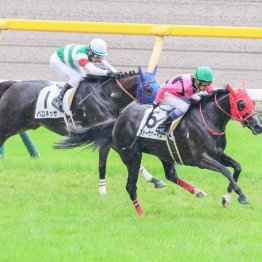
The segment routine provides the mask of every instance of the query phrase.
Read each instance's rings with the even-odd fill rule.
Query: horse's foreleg
[[[137,184],[139,170],[141,162],[142,154],[141,152],[135,152],[137,153],[133,154],[130,152],[123,152],[123,154],[120,154],[123,161],[127,167],[128,171],[128,177],[126,187],[126,189],[132,201],[139,216],[143,216],[144,214],[143,210],[137,198],[137,188],[136,184]]]
[[[139,171],[143,176],[147,182],[149,182],[153,183],[156,189],[161,188],[166,186],[166,184],[162,181],[155,178],[141,165]]]
[[[189,192],[196,195],[198,197],[206,197],[207,195],[203,190],[195,187],[195,186],[188,182],[179,178],[175,169],[175,167],[173,163],[169,163],[162,160],[161,159],[165,173],[166,178],[172,182],[175,183],[183,188]]]
[[[234,178],[237,183],[240,174],[242,170],[240,163],[237,162],[233,159],[227,155],[223,152],[220,158],[220,163],[228,167],[232,167],[234,169],[233,178]],[[232,193],[233,188],[231,184],[232,183],[230,183],[227,190],[228,193]]]
[[[239,198],[238,199],[241,204],[247,204],[248,202],[248,200],[244,194],[241,189],[238,185],[234,178],[231,174],[229,170],[222,164],[206,153],[205,152],[200,156],[202,157],[200,161],[199,167],[219,172],[225,176],[229,181],[232,188],[239,196]],[[226,207],[229,202],[227,202],[227,200],[223,195],[222,202],[223,206]]]
[[[107,194],[106,186],[106,182],[105,178],[106,174],[106,164],[107,158],[111,147],[109,144],[108,146],[101,148],[100,147],[99,154],[99,192],[102,196],[103,195]]]

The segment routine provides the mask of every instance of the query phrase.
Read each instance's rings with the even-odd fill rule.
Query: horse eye
[[[243,100],[241,100],[237,102],[237,107],[239,111],[242,111],[244,109],[246,105],[245,106],[245,101]]]
[[[145,87],[144,95],[147,97],[151,96],[153,92],[153,88],[148,85],[146,86]]]

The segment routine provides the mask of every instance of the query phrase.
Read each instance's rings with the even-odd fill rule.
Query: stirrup
[[[162,135],[166,135],[166,137],[169,133],[169,127],[166,131],[165,127],[160,127],[159,125],[156,129],[156,133],[157,132]]]
[[[60,99],[56,97],[56,99],[55,97],[51,103],[55,108],[62,112],[64,112],[63,108],[62,107],[62,103]]]

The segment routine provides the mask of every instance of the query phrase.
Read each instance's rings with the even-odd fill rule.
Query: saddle
[[[152,108],[147,109],[141,122],[139,128],[137,132],[137,136],[154,139],[161,140],[166,140],[166,136],[156,131],[156,130],[160,124],[164,121],[166,117],[173,108],[170,107],[165,105],[161,105],[161,106],[156,108],[150,118],[151,119],[147,119],[152,112]],[[175,130],[183,116],[182,116],[172,122],[170,129],[170,133]]]
[[[75,93],[78,88],[78,86],[75,87],[68,90],[65,95],[63,99],[63,108],[65,113],[61,112],[57,109],[51,104],[54,98],[58,96],[61,90],[61,85],[63,85],[63,83],[57,83],[59,84],[54,84],[46,87],[41,90],[38,97],[36,105],[35,116],[36,119],[51,118],[64,118],[65,114],[72,117],[72,113],[70,109]]]

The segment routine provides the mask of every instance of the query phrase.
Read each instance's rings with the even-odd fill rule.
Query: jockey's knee
[[[181,109],[181,108],[176,108],[172,110],[169,114],[169,116],[173,119],[175,119],[181,116],[186,113],[187,110],[182,109],[184,110]]]
[[[78,77],[71,78],[68,82],[67,82],[70,86],[75,87],[79,84],[82,79],[82,77],[80,76]]]

